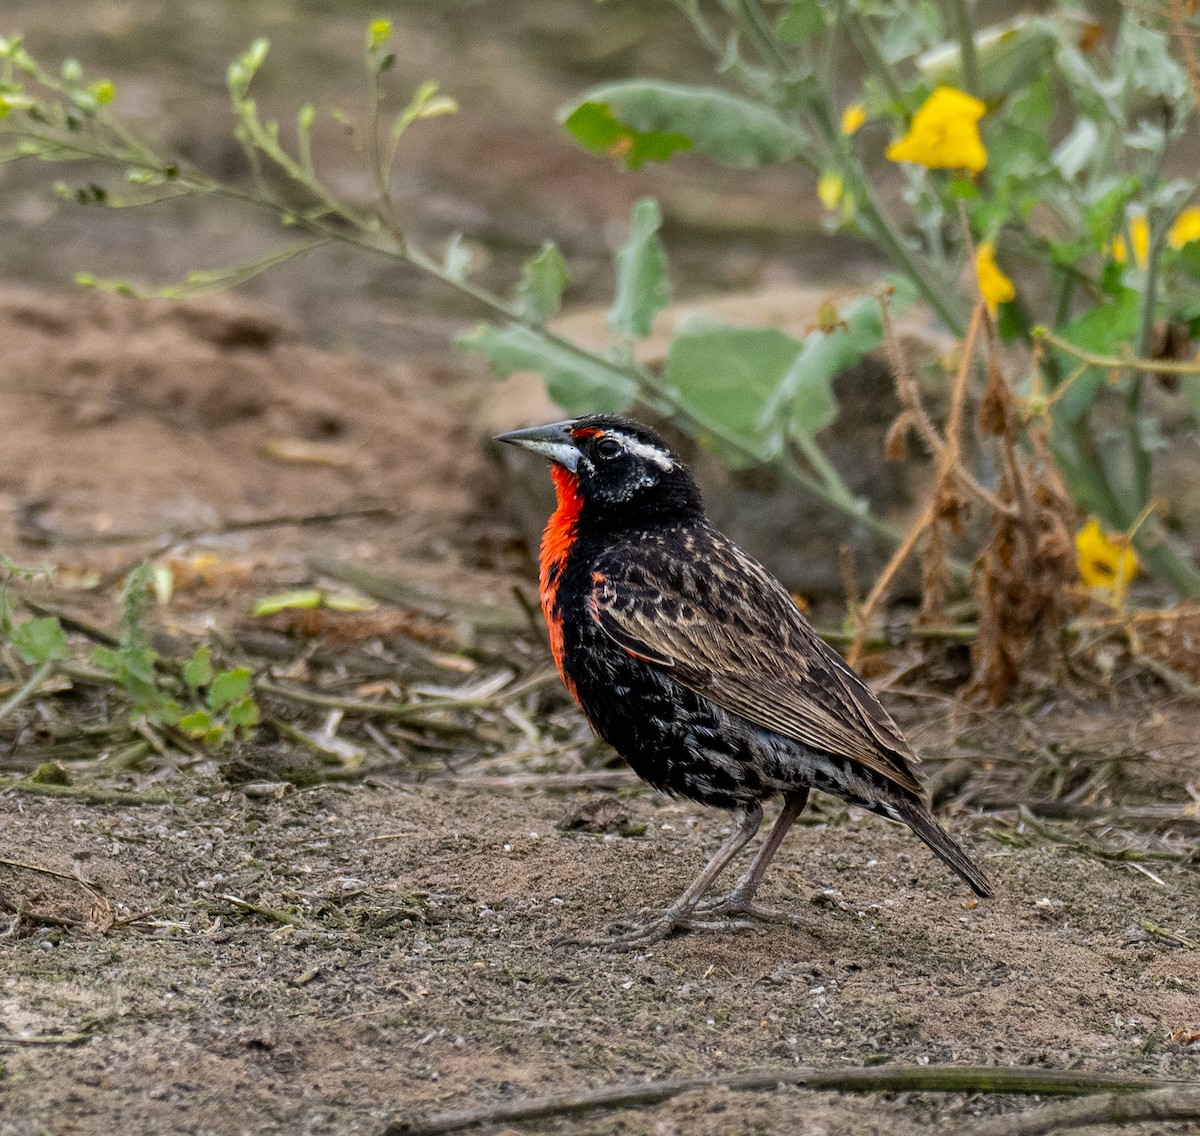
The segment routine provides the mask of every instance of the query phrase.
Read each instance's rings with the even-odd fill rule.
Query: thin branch
[[[847,655],[847,660],[852,667],[858,667],[868,636],[870,620],[898,573],[914,550],[919,540],[936,517],[936,500],[931,500],[907,534],[904,541],[894,554],[880,574],[858,613],[858,627]]]
[[[256,904],[242,899],[226,892],[218,897],[239,909],[259,915],[270,920],[302,930],[315,930],[319,929],[315,924],[284,911],[260,904]]]
[[[1167,359],[1148,359],[1129,354],[1113,356],[1088,351],[1058,336],[1044,327],[1033,328],[1033,338],[1043,340],[1058,350],[1088,365],[1110,370],[1130,370],[1148,373],[1184,376],[1200,375],[1200,361],[1187,362]]]
[[[72,1047],[84,1044],[92,1040],[95,1036],[94,1030],[59,1034],[42,1034],[22,1035],[0,1034],[0,1045],[5,1045],[39,1047]]]
[[[903,407],[910,412],[912,424],[933,458],[941,459],[947,444],[930,418],[921,398],[919,388],[909,369],[897,336],[886,296],[881,294],[879,299],[886,351],[893,368],[899,399]],[[957,464],[955,474],[961,485],[993,511],[1015,516],[1015,508],[980,483],[968,470]]]
[[[859,611],[857,633],[847,656],[850,666],[858,666],[875,611],[886,595],[899,571],[912,553],[921,537],[936,520],[946,480],[957,466],[957,442],[950,442],[950,430],[947,430],[948,441],[939,461],[937,482],[925,508],[879,576]],[[974,357],[975,349],[985,309],[979,303],[973,312],[964,344],[962,358],[953,393],[950,423],[956,427],[961,422],[963,393]]]
[[[684,1093],[719,1088],[747,1091],[770,1090],[786,1085],[817,1091],[854,1092],[978,1092],[1048,1095],[1081,1095],[1108,1090],[1113,1093],[1137,1093],[1164,1087],[1165,1081],[1023,1067],[879,1066],[842,1069],[780,1069],[622,1085],[502,1103],[479,1109],[449,1111],[424,1118],[401,1119],[388,1124],[383,1136],[437,1136],[477,1125],[519,1122],[555,1116],[578,1115],[600,1110],[655,1105]]]
[[[978,98],[980,92],[978,56],[971,16],[968,10],[966,0],[951,0],[959,46],[962,76],[966,91]]]
[[[1183,804],[1171,805],[1123,806],[1085,805],[1062,801],[1025,801],[1014,799],[970,799],[970,807],[986,813],[1023,809],[1034,815],[1050,819],[1078,821],[1102,821],[1124,825],[1135,824],[1161,826],[1177,825],[1191,827],[1200,827],[1200,814],[1194,805]]]
[[[495,704],[492,700],[470,699],[442,699],[425,702],[398,703],[388,702],[373,703],[363,700],[322,694],[307,690],[283,686],[271,681],[260,679],[255,684],[257,692],[271,695],[288,700],[329,709],[338,709],[361,716],[389,718],[405,721],[422,728],[451,733],[471,732],[471,727],[458,723],[441,721],[424,717],[427,712],[458,709],[477,709]]]
[[[424,783],[448,787],[485,789],[489,791],[525,791],[532,789],[555,792],[579,789],[616,790],[638,790],[644,785],[631,770],[586,770],[581,772],[558,774],[542,773],[499,776],[432,776]]]
[[[1108,1095],[1093,1099],[1055,1104],[1017,1114],[974,1123],[963,1132],[973,1136],[1042,1136],[1084,1127],[1129,1125],[1149,1121],[1184,1121],[1200,1119],[1200,1087],[1170,1088],[1127,1096]]]
[[[66,880],[79,885],[90,891],[96,890],[78,876],[26,862],[0,858],[0,865]]]
[[[133,792],[89,786],[69,785],[58,785],[37,782],[25,779],[0,778],[0,793],[12,792],[41,796],[67,798],[83,804],[96,805],[133,806],[166,805],[171,803],[171,798],[163,791],[149,790],[142,792]]]

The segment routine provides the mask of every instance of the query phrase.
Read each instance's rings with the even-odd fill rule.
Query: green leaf
[[[211,716],[207,711],[201,710],[189,714],[181,718],[176,724],[181,731],[191,738],[201,738],[211,730],[214,724]]]
[[[561,254],[553,242],[547,240],[538,254],[525,263],[517,293],[523,318],[533,323],[541,323],[558,312],[567,282],[566,268]]]
[[[570,414],[617,413],[630,407],[636,393],[635,379],[614,365],[608,366],[583,351],[576,351],[548,339],[536,330],[520,325],[514,324],[504,328],[485,325],[457,339],[458,347],[482,353],[501,378],[518,371],[534,371],[544,376],[551,398]]]
[[[155,664],[157,656],[153,650],[146,648],[122,648],[118,653],[119,662],[123,674],[152,686],[156,683],[157,676]]]
[[[1076,346],[1093,353],[1105,355],[1117,355],[1133,341],[1138,332],[1140,320],[1140,291],[1123,287],[1115,303],[1100,305],[1058,331],[1059,336]],[[1091,367],[1085,370],[1055,403],[1052,413],[1056,422],[1068,424],[1076,421],[1088,411],[1097,394],[1107,381],[1108,373],[1101,368]],[[1057,351],[1055,355],[1062,374],[1069,375],[1078,370],[1079,362],[1065,352]]]
[[[140,694],[131,689],[131,719],[143,715],[168,725],[177,723],[183,712],[179,702],[154,688],[144,688]]]
[[[1090,169],[1093,163],[1100,155],[1101,132],[1097,124],[1090,118],[1080,118],[1067,136],[1054,150],[1053,161],[1056,168],[1066,180],[1072,181],[1086,169]]]
[[[1187,242],[1176,254],[1176,262],[1183,272],[1194,279],[1200,280],[1200,239]]]
[[[1083,215],[1086,226],[1096,248],[1105,248],[1121,226],[1127,205],[1140,190],[1140,181],[1131,176],[1117,180],[1107,179],[1100,185],[1087,202]]]
[[[112,648],[100,646],[94,649],[91,656],[91,661],[96,668],[112,676],[116,675],[120,667],[119,659],[116,651]]]
[[[211,649],[207,646],[201,646],[184,668],[183,676],[187,685],[194,690],[206,686],[212,682],[214,672],[211,663]]]
[[[944,33],[939,5],[928,0],[898,4],[891,7],[883,29],[883,36],[880,46],[884,59],[890,64],[897,63],[926,48],[932,48],[943,39]]]
[[[577,141],[590,151],[621,156],[628,168],[636,169],[647,160],[664,161],[676,152],[693,148],[735,168],[749,168],[789,160],[808,149],[808,136],[798,127],[787,123],[769,107],[713,88],[690,87],[661,81],[631,80],[599,87],[559,113],[560,121]]]
[[[31,619],[17,626],[12,633],[12,645],[24,662],[35,665],[64,658],[67,651],[67,636],[56,616]]]
[[[609,314],[609,324],[616,335],[639,338],[649,335],[655,318],[670,301],[670,285],[666,252],[658,235],[663,216],[655,199],[643,199],[636,204],[632,214],[630,235],[626,243],[616,254],[616,297]]]
[[[259,724],[261,717],[260,709],[255,701],[249,697],[236,702],[229,707],[228,712],[230,722],[234,725],[245,729],[249,729]]]
[[[829,331],[815,330],[807,335],[800,351],[788,371],[781,379],[775,395],[764,412],[774,418],[786,418],[790,432],[811,439],[836,418],[837,408],[832,385],[837,376],[859,362],[864,355],[878,347],[884,341],[879,302],[874,297],[864,297],[855,301],[839,314],[839,326]],[[911,301],[911,295],[897,290],[891,302],[893,312],[900,313]]]
[[[990,167],[1011,189],[1050,172],[1049,126],[1054,109],[1053,88],[1048,74],[1020,88],[1006,100],[1002,113],[990,118],[984,129]]]
[[[214,710],[220,710],[247,697],[253,672],[248,668],[243,667],[221,672],[216,675],[209,690],[207,701],[209,707]]]
[[[366,597],[350,593],[340,592],[336,593],[322,593],[322,605],[334,611],[347,612],[363,612],[376,610],[378,603]]]
[[[793,0],[777,20],[775,31],[780,41],[787,44],[798,44],[804,42],[825,28],[825,15],[820,0]]]
[[[1128,94],[1136,91],[1156,99],[1162,99],[1173,105],[1183,102],[1189,96],[1186,72],[1171,56],[1169,38],[1165,33],[1150,29],[1140,23],[1134,9],[1127,9],[1123,18],[1116,51],[1115,72]]]
[[[584,102],[564,115],[560,112],[560,119],[567,130],[583,147],[595,153],[620,158],[628,169],[637,170],[647,161],[666,161],[677,152],[693,149],[692,140],[685,135],[658,131],[639,131],[620,122],[609,107],[597,102]]]
[[[300,589],[265,597],[255,604],[252,614],[256,617],[267,616],[289,609],[312,609],[321,606],[324,594],[318,589],[309,589]]]
[[[671,344],[665,368],[666,382],[681,405],[707,433],[700,433],[699,440],[721,454],[734,466],[771,461],[781,453],[784,437],[783,426],[769,410],[783,377],[788,374],[803,345],[779,330],[755,330],[738,328],[698,316],[690,321]]]

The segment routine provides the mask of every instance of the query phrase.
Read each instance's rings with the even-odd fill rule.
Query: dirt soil
[[[21,795],[0,797],[0,891],[8,925],[0,1000],[0,1133],[231,1132],[380,1133],[388,1120],[579,1087],[770,1066],[939,1063],[1021,1065],[1194,1079],[1200,1075],[1200,887],[1195,866],[1195,805],[1182,804],[1161,837],[1104,823],[1086,828],[1000,813],[983,820],[955,809],[949,822],[995,877],[998,897],[977,904],[906,831],[823,800],[788,840],[765,885],[764,901],[800,917],[800,925],[736,934],[686,934],[632,956],[555,945],[559,936],[602,934],[616,921],[670,902],[723,837],[727,817],[638,791],[512,789],[508,767],[491,759],[457,779],[416,779],[394,764],[357,785],[235,789],[216,775],[168,776],[172,805],[113,808]],[[1057,708],[1033,734],[1015,717],[969,715],[920,700],[895,705],[930,757],[955,756],[1026,779],[1039,753],[1055,752],[1060,770],[1124,769],[1126,800],[1161,800],[1150,782],[1194,768],[1195,708],[1166,707],[1156,727],[1099,704]],[[828,1133],[970,1131],[973,1116],[1030,1105],[1016,1099],[908,1094],[880,1099],[781,1091],[757,1095],[716,1090],[689,1094],[652,1110],[542,1123],[544,1131],[730,1133],[803,1129]],[[583,768],[579,723],[558,748],[558,769]],[[562,831],[581,810],[609,832]]]

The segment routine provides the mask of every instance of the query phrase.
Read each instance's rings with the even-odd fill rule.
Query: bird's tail
[[[990,882],[985,874],[969,857],[960,845],[942,828],[923,804],[913,801],[891,802],[891,807],[896,817],[911,828],[939,858],[957,873],[979,897],[988,898],[993,894]]]

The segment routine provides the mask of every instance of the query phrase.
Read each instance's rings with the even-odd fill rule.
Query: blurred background
[[[116,538],[219,525],[268,511],[386,501],[412,510],[400,530],[364,525],[357,551],[379,561],[429,554],[495,566],[509,521],[533,542],[548,502],[541,472],[509,468],[500,492],[488,471],[487,433],[559,414],[533,375],[499,384],[480,360],[452,350],[452,339],[487,314],[422,272],[346,246],[325,247],[272,270],[213,302],[138,305],[75,288],[78,271],[148,287],[178,282],[189,272],[246,263],[278,246],[282,234],[275,216],[215,200],[191,200],[126,211],[85,207],[52,193],[55,178],[86,185],[89,170],[20,161],[0,168],[0,343],[6,392],[0,406],[0,545],[17,551],[46,540],[70,556],[70,542],[105,535],[115,548],[87,546],[89,568],[125,563],[138,544]],[[662,202],[675,301],[732,294],[738,323],[776,323],[802,334],[826,294],[872,287],[881,266],[868,244],[825,232],[811,175],[793,165],[738,172],[689,155],[633,173],[579,149],[556,122],[556,109],[597,81],[634,75],[683,80],[710,73],[711,60],[672,3],[514,0],[420,4],[200,2],[6,3],[0,31],[23,34],[31,54],[48,65],[77,58],[87,76],[116,84],[116,109],[147,138],[222,178],[249,179],[247,162],[233,135],[224,68],[260,35],[273,45],[254,86],[262,117],[291,122],[299,104],[316,102],[315,160],[331,187],[349,201],[370,199],[372,186],[331,113],[364,111],[363,27],[375,15],[392,19],[396,65],[386,79],[398,105],[430,78],[459,102],[459,113],[421,123],[402,142],[396,194],[405,230],[436,252],[460,232],[479,283],[506,293],[545,239],[556,241],[566,258],[574,334],[586,341],[613,289],[612,252],[625,239],[631,205],[649,194]],[[701,469],[719,517],[799,590],[838,593],[837,547],[847,534],[845,519],[784,494],[761,472],[733,481],[715,460]],[[906,488],[874,458],[894,412],[889,379],[881,375],[830,433],[831,454],[884,511],[908,504]]]

